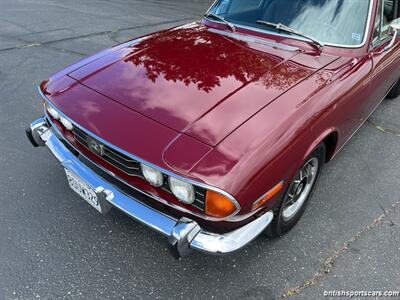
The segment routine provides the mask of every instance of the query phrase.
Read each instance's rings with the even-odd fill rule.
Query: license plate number
[[[98,211],[101,213],[102,211],[101,206],[98,200],[96,193],[86,182],[69,170],[65,169],[66,176],[69,184],[70,188],[75,192],[82,198]]]

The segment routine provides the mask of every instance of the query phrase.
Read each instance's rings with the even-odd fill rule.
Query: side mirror
[[[393,25],[393,23],[389,25],[389,35],[393,36],[394,35],[399,35],[400,33],[400,22],[398,23],[394,23]]]
[[[385,50],[388,50],[394,46],[398,37],[399,35],[400,37],[400,19],[395,19],[390,23],[388,33],[392,38],[391,42],[385,48]]]

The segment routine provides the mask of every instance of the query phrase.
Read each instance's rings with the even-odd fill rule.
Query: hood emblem
[[[105,147],[104,145],[89,137],[87,137],[87,143],[90,150],[91,150],[96,154],[100,156],[104,156],[105,152],[104,154]]]

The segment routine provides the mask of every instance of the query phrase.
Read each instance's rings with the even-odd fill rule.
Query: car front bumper
[[[187,218],[176,219],[152,208],[120,190],[83,163],[63,144],[53,131],[47,124],[42,117],[32,123],[27,130],[27,135],[32,144],[36,147],[41,146],[47,146],[64,168],[70,170],[82,179],[95,190],[99,200],[109,205],[116,207],[127,214],[134,219],[142,223],[167,237],[172,250],[176,255],[180,257],[188,255],[192,249],[211,254],[228,254],[236,251],[242,248],[252,241],[262,232],[266,229],[273,219],[273,213],[269,211],[245,226],[228,233],[222,234],[217,234],[203,230],[196,222]]]

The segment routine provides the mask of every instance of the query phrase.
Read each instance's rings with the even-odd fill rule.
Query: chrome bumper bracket
[[[95,190],[97,197],[97,198],[101,208],[101,212],[104,216],[105,215],[111,210],[112,206],[110,203],[114,197],[114,196],[113,192],[110,191],[103,188],[103,187],[99,187]]]
[[[174,228],[172,233],[168,239],[170,245],[170,249],[172,253],[175,257],[183,257],[189,255],[191,251],[190,245],[195,237],[201,230],[200,226],[195,222],[187,218],[181,218]]]

